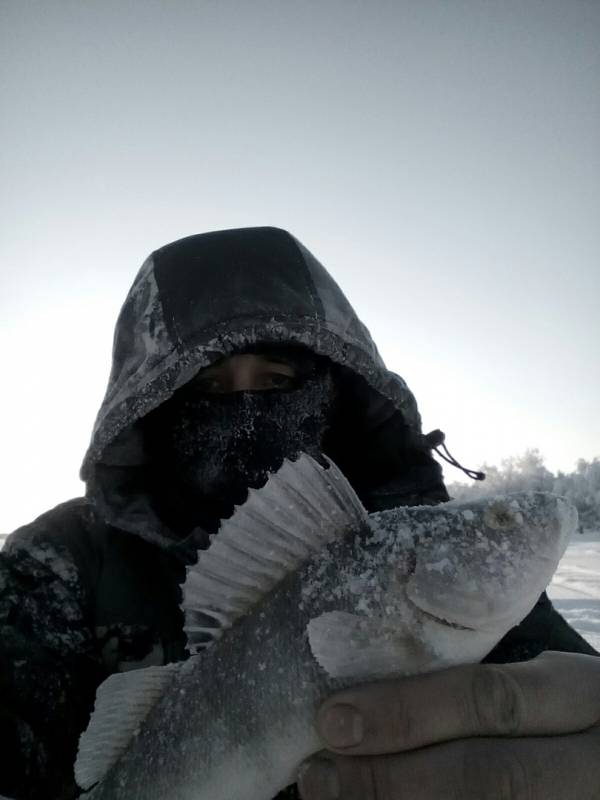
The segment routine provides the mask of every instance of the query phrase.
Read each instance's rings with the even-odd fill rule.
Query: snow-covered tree
[[[537,449],[530,449],[522,455],[502,460],[500,467],[484,464],[479,469],[486,473],[486,481],[471,484],[455,483],[447,485],[452,498],[466,499],[493,494],[501,494],[520,491],[549,491],[567,497],[575,506],[579,512],[580,530],[600,530],[600,458],[595,458],[590,463],[580,458],[574,472],[566,474],[560,471],[555,475],[545,467],[543,457]]]
[[[554,482],[554,492],[566,496],[578,509],[581,527],[585,529],[600,529],[600,459],[594,458],[592,462],[588,462],[583,459],[578,460],[575,472],[568,474],[559,472]]]

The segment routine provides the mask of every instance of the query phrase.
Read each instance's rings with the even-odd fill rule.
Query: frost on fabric
[[[66,548],[32,538],[23,542],[18,542],[0,555],[4,563],[2,572],[5,585],[0,601],[0,622],[8,625],[8,619],[22,620],[28,631],[34,634],[37,641],[51,648],[61,649],[66,646],[75,650],[82,644],[87,635],[83,629],[84,622],[82,609],[83,593],[78,572]]]
[[[414,398],[402,378],[385,370],[366,331],[360,327],[355,330],[337,329],[326,314],[326,320],[311,316],[290,319],[283,307],[277,315],[229,320],[205,328],[201,315],[197,320],[198,328],[194,346],[174,342],[166,326],[160,294],[154,275],[153,257],[146,261],[136,279],[123,308],[116,327],[113,365],[105,399],[96,421],[91,442],[80,474],[87,483],[88,496],[102,517],[111,524],[132,532],[148,541],[164,546],[172,544],[170,534],[149,503],[145,486],[131,486],[131,467],[144,466],[146,457],[139,420],[165,402],[203,367],[226,355],[263,342],[301,345],[360,376],[370,388],[366,405],[385,400],[401,411],[405,422],[416,430],[420,430],[420,419]]]
[[[249,487],[264,485],[269,473],[279,468],[285,457],[294,457],[303,452],[319,457],[322,440],[329,424],[328,419],[333,400],[332,376],[325,375],[317,379],[308,379],[301,386],[285,392],[240,392],[220,397],[191,397],[173,405],[168,424],[170,445],[180,466],[182,481],[194,488],[194,497],[211,496],[242,502]]]
[[[223,356],[265,342],[304,346],[316,354],[329,358],[336,364],[348,367],[363,377],[370,386],[400,409],[407,423],[420,430],[420,419],[414,398],[404,381],[393,373],[383,371],[372,359],[372,354],[359,341],[349,346],[346,341],[330,331],[319,321],[309,318],[294,322],[272,319],[243,320],[243,329],[236,330],[231,321],[206,333],[206,340],[187,351],[175,350],[164,323],[160,299],[152,271],[151,258],[136,280],[117,324],[113,365],[106,396],[96,422],[93,437],[83,468],[84,477],[105,448],[137,420],[166,400],[201,369]],[[148,333],[141,335],[142,346],[137,341],[136,313],[143,315],[139,325]]]
[[[77,571],[66,548],[43,541],[41,536],[16,534],[0,554],[0,572],[3,589],[0,595],[0,635],[2,639],[3,671],[0,687],[0,704],[14,712],[13,740],[11,744],[21,761],[11,767],[22,791],[17,797],[35,797],[35,787],[45,786],[49,796],[58,796],[58,787],[68,781],[68,770],[72,761],[71,747],[84,722],[91,691],[99,668],[94,658],[92,636],[84,618],[84,595]]]
[[[131,383],[138,385],[147,381],[153,371],[171,351],[173,347],[163,317],[158,288],[154,275],[154,265],[151,257],[144,264],[134,282],[119,317],[113,355],[113,370],[109,384],[111,388],[105,401],[106,405],[116,405],[129,394]]]

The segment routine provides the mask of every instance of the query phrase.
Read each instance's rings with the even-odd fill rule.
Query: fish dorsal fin
[[[163,666],[154,666],[122,673],[116,673],[108,677],[99,687],[96,694],[95,706],[87,729],[81,734],[74,771],[77,784],[83,789],[88,789],[103,778],[124,753],[139,727],[173,678],[174,672],[182,666],[180,662]]]
[[[187,577],[182,587],[185,627],[190,652],[196,653],[220,636],[222,632],[259,601],[288,574],[292,572],[326,544],[342,536],[350,529],[359,530],[366,523],[367,513],[354,490],[337,466],[327,458],[327,469],[305,453],[295,461],[285,460],[281,468],[271,475],[262,489],[250,489],[246,503],[237,507],[231,518],[223,521],[218,534],[214,536],[208,549],[199,551],[197,564],[187,568]]]

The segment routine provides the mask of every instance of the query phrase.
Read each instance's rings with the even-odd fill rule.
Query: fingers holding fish
[[[338,797],[348,800],[444,800],[459,797],[463,800],[511,800],[524,797],[564,800],[594,798],[600,796],[600,764],[596,755],[600,744],[600,660],[583,654],[547,652],[530,661],[503,665],[466,665],[397,680],[383,681],[336,693],[321,706],[317,719],[320,735],[331,752],[322,754],[304,766],[298,779],[303,800],[329,800]],[[589,763],[598,765],[590,775]]]
[[[597,754],[600,743],[600,727],[594,727],[585,732],[564,736],[537,738],[475,738],[458,740],[400,754],[380,756],[319,756],[304,766],[298,779],[302,800],[455,800],[518,800],[522,798],[543,798],[547,800],[595,800],[600,794],[600,765]]]
[[[337,693],[321,705],[317,720],[320,736],[330,750],[345,754],[376,755],[401,752],[455,739],[477,736],[526,736],[557,735],[581,731],[600,723],[600,659],[582,654],[547,652],[530,661],[503,665],[482,664],[457,666],[431,673],[369,684]]]

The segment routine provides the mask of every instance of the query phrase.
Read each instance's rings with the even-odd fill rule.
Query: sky
[[[600,321],[600,4],[594,0],[343,0],[144,0],[2,0],[0,7],[0,302],[2,377],[0,396],[0,532],[7,532],[84,489],[77,476],[108,377],[114,321],[138,267],[153,248],[199,231],[272,224],[291,231],[326,265],[369,328],[389,368],[403,376],[417,397],[425,431],[441,427],[454,456],[471,468],[539,448],[550,470],[572,471],[578,459],[600,457]],[[459,480],[462,474],[447,466],[446,480]]]

